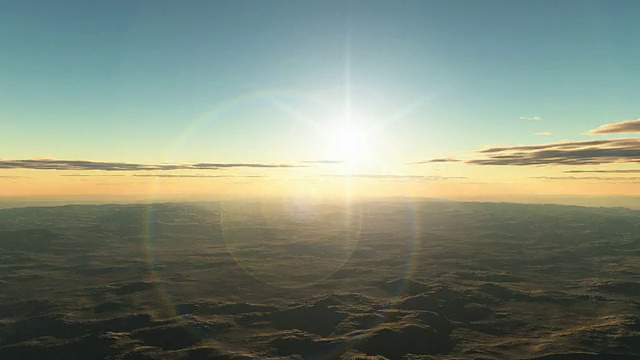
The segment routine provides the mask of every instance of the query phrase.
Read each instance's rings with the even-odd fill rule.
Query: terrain
[[[350,203],[325,203],[296,200],[112,205],[78,205],[0,209],[0,359],[490,359],[640,359],[640,211],[621,208],[593,208],[573,206],[435,201],[365,201]]]

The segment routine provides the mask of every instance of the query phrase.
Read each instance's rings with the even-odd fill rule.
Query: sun
[[[350,123],[344,124],[344,123],[336,126],[328,133],[328,151],[330,155],[338,160],[345,161],[351,161],[355,162],[359,161],[363,161],[367,158],[368,152],[367,136],[364,128],[355,124]]]

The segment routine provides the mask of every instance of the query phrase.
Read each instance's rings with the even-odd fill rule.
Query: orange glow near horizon
[[[635,182],[621,182],[529,179],[525,182],[507,182],[489,179],[478,181],[463,179],[426,180],[421,178],[381,178],[307,176],[277,177],[193,177],[142,177],[129,174],[87,174],[51,172],[34,170],[15,170],[0,178],[0,198],[21,198],[56,197],[61,198],[79,196],[89,198],[94,197],[102,199],[117,198],[145,199],[162,201],[168,199],[194,199],[221,196],[264,197],[275,196],[289,196],[325,199],[345,197],[348,188],[348,197],[426,197],[468,200],[502,200],[512,198],[533,198],[540,196],[640,196],[640,189]]]

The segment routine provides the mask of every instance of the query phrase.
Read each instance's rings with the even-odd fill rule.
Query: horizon
[[[170,204],[190,204],[256,202],[292,202],[312,204],[363,204],[371,202],[390,203],[422,203],[437,202],[492,204],[546,206],[559,206],[597,208],[619,208],[636,211],[640,209],[640,197],[624,197],[578,196],[552,197],[539,196],[526,198],[522,197],[495,198],[497,197],[456,199],[429,197],[403,196],[364,196],[347,198],[343,197],[307,197],[279,196],[275,195],[258,197],[254,196],[201,196],[193,195],[186,197],[165,198],[161,200],[144,197],[134,198],[130,197],[98,196],[91,196],[43,197],[26,199],[23,198],[6,198],[0,201],[0,209],[7,209],[37,207],[84,206],[119,205],[147,205]]]

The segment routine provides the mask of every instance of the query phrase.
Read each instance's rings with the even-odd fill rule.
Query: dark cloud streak
[[[123,177],[126,175],[118,174],[103,175],[93,174],[61,174],[58,176],[69,177]]]
[[[95,161],[73,160],[37,159],[30,159],[28,160],[0,160],[0,169],[26,169],[47,170],[106,171],[160,171],[183,170],[218,170],[226,168],[287,168],[306,167],[301,165],[281,164],[247,163],[206,163],[184,164],[142,164],[118,162],[101,162]]]
[[[613,177],[591,176],[584,176],[580,177],[572,176],[540,176],[536,177],[531,178],[550,180],[586,180],[609,181],[636,181],[640,180],[640,177]]]
[[[131,176],[138,177],[148,177],[171,178],[261,178],[266,177],[261,175],[183,175],[161,174],[135,174]]]
[[[562,165],[592,165],[618,163],[640,163],[640,139],[622,139],[600,140],[565,142],[549,144],[505,147],[497,147],[476,151],[476,153],[486,156],[485,158],[466,160],[464,163],[478,165],[504,165],[527,166]]]
[[[587,134],[593,134],[597,135],[602,134],[611,134],[634,133],[640,133],[640,119],[636,120],[626,120],[621,122],[615,123],[611,123],[603,125],[595,129],[588,131]]]
[[[612,173],[610,174],[617,173],[640,173],[640,169],[617,169],[615,170],[567,170],[563,172],[566,173]]]
[[[415,165],[420,164],[437,163],[456,162],[461,162],[461,160],[453,158],[436,158],[434,159],[427,160],[425,161],[421,161],[410,163],[409,164]]]

